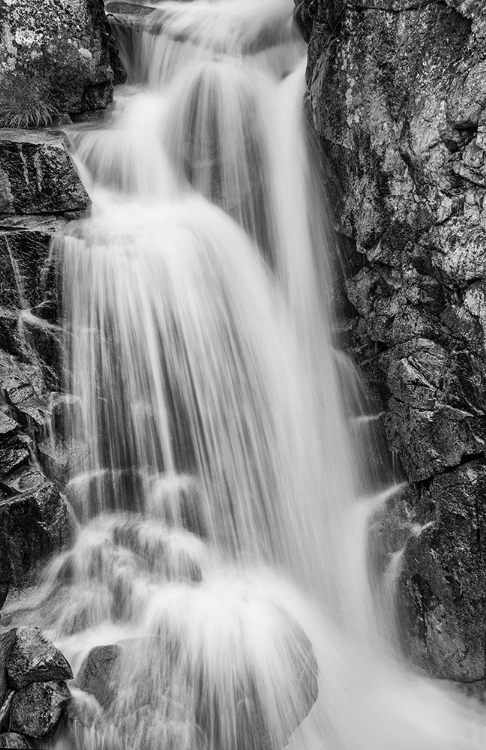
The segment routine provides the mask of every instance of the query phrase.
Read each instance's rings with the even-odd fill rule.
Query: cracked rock
[[[22,626],[17,629],[15,644],[10,652],[6,667],[9,685],[14,689],[18,690],[34,682],[71,679],[73,675],[70,665],[62,654],[42,633],[38,627]]]
[[[36,682],[28,685],[15,693],[12,703],[10,725],[11,730],[37,739],[46,738],[52,736],[63,713],[70,700],[70,693],[64,682],[56,681]]]

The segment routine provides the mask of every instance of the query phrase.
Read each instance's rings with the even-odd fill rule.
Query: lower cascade
[[[66,429],[78,461],[66,488],[76,527],[75,544],[48,565],[38,586],[7,612],[12,625],[40,627],[66,657],[73,672],[72,701],[49,744],[54,750],[329,750],[474,750],[486,744],[486,716],[478,703],[408,667],[400,653],[393,593],[399,555],[381,576],[373,570],[367,531],[374,514],[400,487],[385,464],[356,371],[336,344],[331,282],[335,250],[321,186],[319,159],[304,109],[306,49],[292,22],[292,0],[196,0],[145,5],[131,27],[118,2],[112,19],[129,74],[103,121],[68,128],[74,159],[92,201],[91,216],[71,224],[54,247],[63,288],[65,388],[72,395]]]

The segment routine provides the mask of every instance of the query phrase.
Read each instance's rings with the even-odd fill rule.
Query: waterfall
[[[97,657],[108,652],[94,695],[74,689],[76,704],[85,718],[59,730],[52,744],[57,749],[282,750],[472,750],[485,747],[486,723],[475,703],[411,670],[397,651],[392,578],[400,559],[391,560],[386,579],[375,586],[368,557],[368,524],[374,512],[398,488],[379,450],[370,458],[374,424],[354,367],[339,349],[332,300],[334,241],[315,149],[304,110],[305,50],[292,24],[292,0],[197,0],[156,4],[141,29],[116,29],[129,75],[104,120],[69,129],[74,158],[92,201],[91,215],[70,225],[56,246],[63,285],[65,386],[74,398],[67,438],[83,448],[66,490],[78,523],[75,543],[47,566],[34,598],[27,598],[15,618],[44,627],[70,660],[82,688]]]

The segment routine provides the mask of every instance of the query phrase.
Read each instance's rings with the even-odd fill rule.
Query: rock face
[[[34,572],[38,564],[65,544],[70,536],[67,508],[58,490],[64,483],[72,462],[61,439],[55,440],[56,428],[64,419],[69,409],[68,398],[59,393],[61,386],[61,329],[59,325],[59,285],[51,249],[51,240],[63,230],[69,220],[78,217],[88,204],[88,198],[68,154],[64,134],[57,132],[0,129],[0,260],[2,271],[0,282],[0,583],[3,604],[9,583],[19,586]]]
[[[0,735],[0,748],[7,748],[10,750],[16,749],[23,750],[31,748],[32,746],[23,735],[13,732],[6,732],[1,734]]]
[[[103,0],[77,0],[73,2],[49,0],[39,3],[34,0],[0,0],[0,17],[2,21],[0,36],[0,127],[37,127],[51,124],[53,119],[67,115],[74,119],[85,117],[103,108],[111,101],[114,84],[123,80],[123,70],[104,13]]]
[[[64,682],[54,681],[36,682],[31,684],[15,693],[12,703],[10,722],[11,731],[19,732],[36,739],[50,737],[54,732],[64,710],[70,699],[70,693]]]
[[[71,694],[63,680],[72,678],[72,671],[65,658],[37,628],[24,626],[17,628],[0,628],[0,747],[11,748],[21,748],[36,747],[35,739],[51,737],[63,713],[71,698]]]
[[[406,515],[410,527],[397,589],[405,624],[404,643],[413,660],[439,676],[469,683],[485,680],[486,597],[485,498],[486,381],[485,352],[486,312],[486,6],[479,0],[359,0],[306,1],[299,6],[298,19],[309,42],[308,84],[313,117],[330,170],[342,190],[335,213],[344,251],[346,309],[345,340],[362,368],[384,413],[389,446],[400,459],[410,487],[402,504],[392,504],[399,525]]]
[[[9,685],[15,690],[19,690],[34,682],[71,679],[73,674],[69,664],[63,655],[42,633],[38,628],[22,626],[17,628],[15,643],[9,654],[6,666]]]
[[[0,131],[0,183],[2,187],[1,195],[4,203],[0,205],[0,213],[28,215],[29,214],[56,213],[84,209],[87,204],[87,196],[66,150],[67,141],[63,133],[5,129]]]

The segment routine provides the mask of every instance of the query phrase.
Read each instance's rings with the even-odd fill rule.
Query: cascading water
[[[146,31],[120,31],[129,75],[104,123],[71,131],[75,159],[92,199],[92,217],[72,225],[58,246],[64,285],[66,387],[74,395],[70,435],[84,450],[84,461],[68,483],[68,495],[79,523],[75,545],[51,563],[35,596],[13,617],[45,627],[78,671],[89,672],[97,647],[112,644],[95,697],[75,690],[79,721],[54,737],[56,750],[116,748],[191,750],[278,750],[285,745],[301,750],[471,750],[485,746],[486,724],[477,705],[408,670],[393,649],[393,610],[390,580],[383,583],[378,601],[367,568],[367,524],[373,509],[396,488],[384,489],[378,470],[363,467],[359,424],[370,424],[352,368],[332,346],[329,239],[303,112],[304,74],[303,51],[292,25],[293,4],[288,0],[195,0],[191,3],[165,2],[147,17]]]

